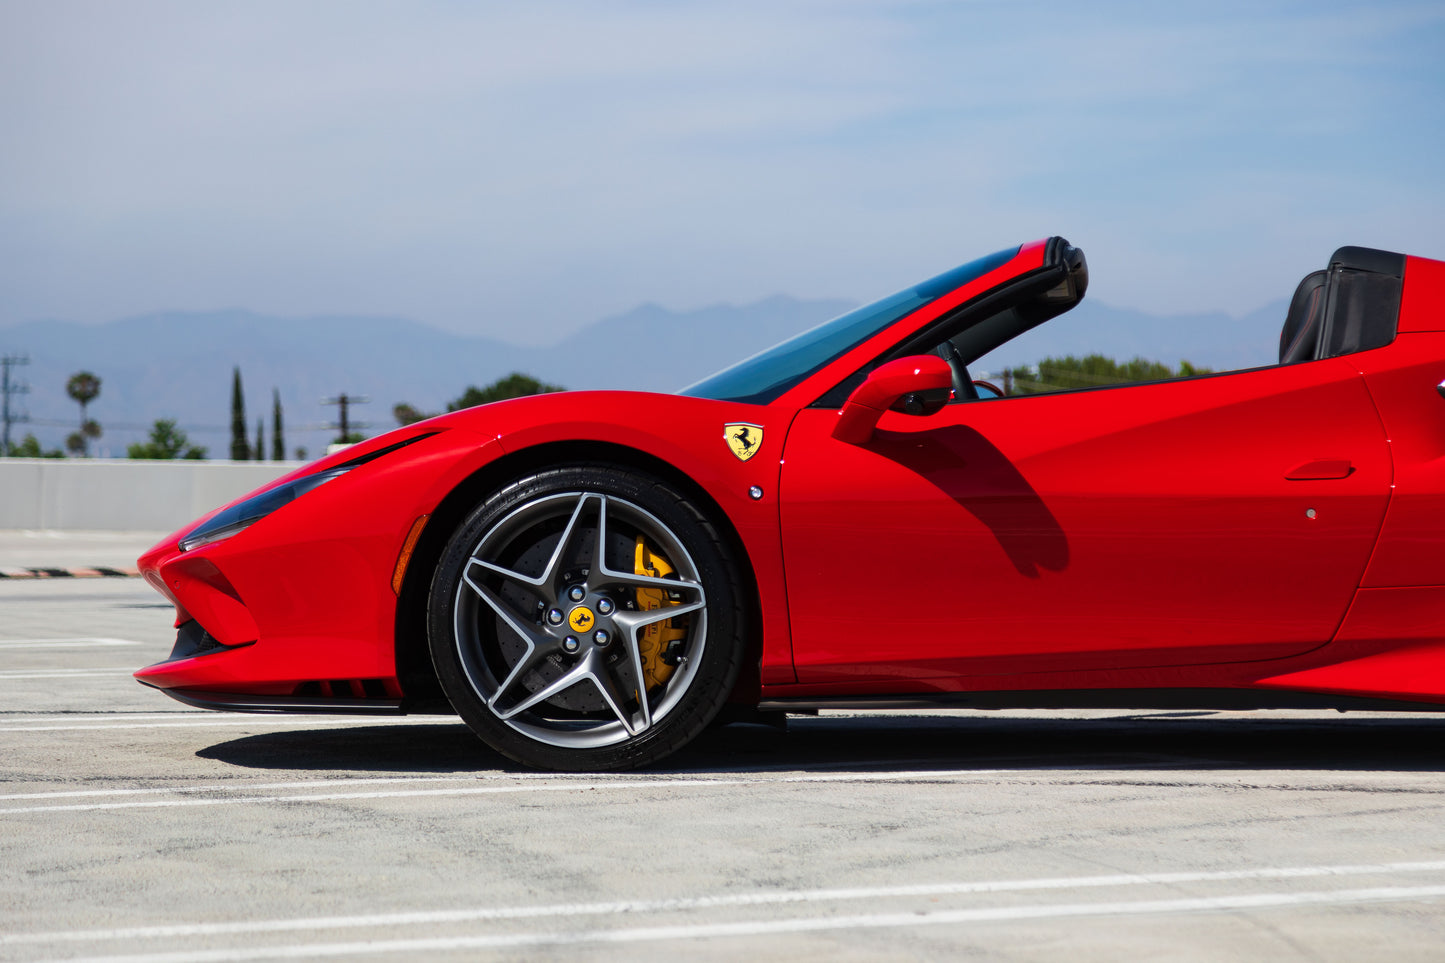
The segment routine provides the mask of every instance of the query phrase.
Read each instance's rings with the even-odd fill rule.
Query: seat
[[[1280,336],[1279,363],[1283,365],[1315,359],[1316,355],[1324,313],[1327,272],[1322,270],[1306,276],[1299,285],[1294,295]]]

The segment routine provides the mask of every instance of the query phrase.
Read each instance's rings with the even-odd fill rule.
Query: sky
[[[1089,253],[1092,298],[1156,313],[1222,310],[1239,315],[1286,296],[1339,245],[1355,244],[1445,258],[1445,3],[909,2],[905,0],[638,2],[112,2],[0,0],[0,325],[44,318],[99,322],[156,311],[240,308],[289,317],[347,314],[405,317],[451,330],[540,345],[645,301],[681,310],[786,295],[871,300],[983,253],[1059,233]]]

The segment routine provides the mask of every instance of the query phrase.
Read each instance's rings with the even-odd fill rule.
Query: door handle
[[[1285,475],[1286,480],[1317,480],[1338,479],[1347,477],[1355,470],[1348,459],[1327,459],[1312,461],[1299,465]]]

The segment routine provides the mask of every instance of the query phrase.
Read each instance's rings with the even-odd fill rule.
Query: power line
[[[175,427],[189,433],[229,433],[232,428],[228,425],[192,424],[178,422]],[[43,427],[55,427],[74,428],[74,419],[48,419],[23,416],[13,419],[17,422],[23,422]],[[108,420],[105,426],[108,431],[122,431],[127,430],[148,431],[154,427],[154,422],[113,422]],[[312,423],[287,427],[287,432],[318,432],[335,430],[335,423]]]
[[[0,359],[0,389],[3,393],[3,408],[0,412],[0,418],[3,422],[3,439],[0,443],[0,454],[8,454],[10,450],[10,424],[15,423],[27,423],[45,427],[71,427],[72,421],[41,418],[33,419],[27,415],[13,414],[9,396],[29,393],[30,386],[13,382],[10,370],[12,366],[28,364],[30,359],[19,356],[6,356]],[[340,431],[343,438],[352,431],[372,427],[368,422],[353,421],[350,416],[350,406],[371,402],[368,397],[343,393],[335,398],[322,399],[322,404],[339,406],[340,422],[312,423],[288,426],[288,432],[299,434],[326,431]],[[192,434],[216,434],[232,431],[231,426],[207,424],[177,424],[177,428]],[[154,425],[147,423],[112,422],[106,426],[114,431],[147,431]]]
[[[11,423],[28,421],[28,415],[12,414],[11,396],[27,394],[30,389],[28,384],[17,382],[12,383],[11,368],[29,364],[28,357],[17,355],[7,355],[0,358],[0,424],[4,425],[0,432],[0,456],[8,457],[12,453],[11,436]]]
[[[339,423],[328,427],[339,429],[341,441],[346,441],[349,436],[351,428],[361,428],[370,427],[369,424],[360,422],[354,424],[349,422],[348,413],[350,405],[369,403],[370,399],[363,396],[353,396],[343,393],[334,398],[322,399],[321,404],[326,405],[339,405]]]

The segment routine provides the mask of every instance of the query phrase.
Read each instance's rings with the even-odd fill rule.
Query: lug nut
[[[578,640],[575,636],[568,636],[563,639],[562,645],[563,649],[570,653],[575,653],[578,649],[580,644]]]
[[[609,598],[598,598],[596,605],[597,611],[603,615],[610,615],[614,608],[614,604]]]
[[[610,640],[610,634],[605,630],[598,629],[593,635],[593,640],[596,645],[601,646],[605,646],[609,644]]]
[[[578,602],[582,601],[585,597],[586,593],[584,588],[579,585],[575,585],[568,589],[568,596],[571,601]]]
[[[564,614],[559,608],[551,608],[546,614],[546,618],[549,624],[554,625],[560,625],[564,619]]]

